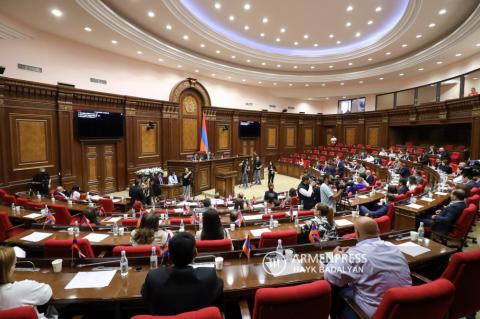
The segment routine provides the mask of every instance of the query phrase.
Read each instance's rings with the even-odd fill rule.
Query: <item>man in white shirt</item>
[[[168,178],[168,183],[169,185],[173,185],[178,184],[178,179],[174,171],[172,171]]]
[[[370,154],[369,153],[365,159],[365,161],[370,162],[368,163],[373,163],[374,161],[374,157]]]
[[[341,196],[343,189],[338,190],[336,193],[333,191],[329,184],[331,183],[331,177],[329,174],[325,174],[324,177],[324,182],[321,184],[320,189],[320,193],[321,203],[325,204],[330,207],[333,211],[334,212],[336,212],[336,203],[337,199]]]
[[[389,288],[411,286],[410,270],[406,258],[396,246],[379,238],[379,231],[377,223],[369,217],[359,217],[355,223],[355,230],[358,241],[357,245],[351,248],[343,247],[336,247],[334,251],[335,258],[326,266],[324,277],[331,284],[338,287],[344,287],[339,290],[340,297],[352,299],[369,317],[373,316],[385,293]],[[346,304],[341,304],[337,310],[341,317],[349,319],[358,317]]]
[[[337,138],[335,136],[331,136],[333,137],[330,139],[332,145],[336,145],[337,143]]]

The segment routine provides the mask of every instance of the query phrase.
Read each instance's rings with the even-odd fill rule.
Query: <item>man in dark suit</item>
[[[378,218],[383,216],[387,214],[389,207],[390,204],[394,202],[395,196],[394,194],[387,193],[386,200],[383,199],[379,202],[375,204],[361,205],[359,208],[360,215],[369,217],[374,218]]]
[[[439,158],[443,161],[444,160],[448,160],[450,157],[448,152],[442,147],[440,147],[439,150],[438,154]]]
[[[399,181],[398,189],[397,190],[397,194],[401,195],[402,194],[406,194],[409,190],[407,186],[407,179],[405,178],[400,178]]]
[[[451,202],[441,210],[437,210],[433,215],[422,216],[424,217],[419,219],[419,222],[423,222],[425,226],[431,227],[432,231],[440,234],[445,235],[450,232],[452,227],[467,206],[464,200],[466,196],[465,190],[460,189],[455,189],[450,196]]]
[[[139,180],[135,180],[134,185],[131,186],[129,190],[129,196],[131,199],[132,205],[135,201],[139,201],[144,204],[146,203],[146,199],[142,189],[139,184]]]
[[[449,160],[442,160],[438,166],[437,165],[437,169],[447,174],[451,174],[453,172],[451,167],[449,166],[448,161]]]
[[[332,163],[328,163],[324,168],[324,169],[325,174],[328,174],[332,176],[335,176],[336,172],[336,170],[333,165]]]
[[[341,177],[343,177],[345,170],[345,164],[343,160],[338,156],[336,158],[336,174]]]
[[[170,267],[163,266],[157,269],[152,270],[148,273],[141,291],[142,297],[149,306],[153,315],[176,315],[180,313],[197,310],[205,307],[214,306],[221,306],[223,295],[223,280],[217,277],[215,269],[207,267],[200,267],[195,269],[190,265],[193,261],[196,250],[194,236],[187,232],[179,232],[169,241],[169,254],[174,266]]]
[[[405,163],[401,163],[400,166],[400,168],[398,170],[398,174],[403,178],[408,178],[411,174],[409,169],[407,168]]]

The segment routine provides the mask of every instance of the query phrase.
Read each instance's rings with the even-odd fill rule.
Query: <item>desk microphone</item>
[[[31,268],[24,268],[26,267],[20,268],[16,267],[15,270],[15,271],[24,272],[37,272],[41,269],[40,268],[36,268],[35,264],[33,262],[29,261],[17,261],[16,265],[17,264],[26,263],[31,265],[33,267]]]
[[[102,265],[112,263],[118,263],[121,261],[119,260],[111,260],[109,261],[100,262],[85,264],[77,264],[76,267],[79,268],[87,267],[91,266]]]

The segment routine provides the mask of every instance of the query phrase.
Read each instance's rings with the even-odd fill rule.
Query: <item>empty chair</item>
[[[5,205],[17,204],[16,203],[16,198],[12,195],[6,194],[4,195],[2,200]]]
[[[16,200],[16,204],[19,206],[21,206],[26,207],[26,204],[30,201],[26,198],[22,197],[18,197]]]
[[[152,251],[152,247],[155,247],[157,255],[161,254],[160,253],[160,249],[158,245],[139,245],[137,246],[116,246],[113,248],[112,255],[115,256],[121,256],[121,251],[125,250],[127,258],[128,257],[147,256],[150,256]]]
[[[197,240],[196,243],[196,248],[198,253],[219,252],[232,251],[233,249],[232,240],[230,239],[223,239],[219,240]]]
[[[170,218],[169,220],[171,225],[177,225],[181,224],[182,219],[185,225],[188,224],[192,224],[192,218]]]
[[[282,231],[272,232],[265,232],[261,234],[259,245],[259,248],[276,247],[280,238],[283,246],[290,245],[297,245],[297,231],[293,229],[293,230]]]
[[[56,219],[55,223],[58,225],[68,225],[70,224],[70,220],[72,217],[67,207],[63,205],[55,204],[51,204],[50,207],[54,212],[55,218]]]
[[[162,316],[142,315],[138,315],[131,318],[132,319],[222,319],[222,316],[218,308],[214,307],[208,307],[196,311],[186,312],[181,314],[170,316]]]
[[[65,240],[61,240],[52,239],[44,241],[44,256],[47,258],[55,258],[59,257],[64,258],[72,258],[70,257],[78,258],[78,252],[74,251],[72,254],[72,240],[69,239]],[[94,258],[95,256],[92,248],[88,239],[82,238],[78,238],[77,242],[81,252],[87,258]]]
[[[8,194],[5,190],[0,188],[0,200],[3,200],[3,197]]]
[[[261,288],[256,291],[253,312],[253,319],[282,319],[305,318],[326,319],[329,317],[331,301],[331,288],[328,282],[321,280],[310,283],[294,286],[275,288]],[[242,302],[242,318],[249,318],[247,307]]]
[[[121,212],[115,209],[113,201],[111,198],[100,198],[99,201],[100,206],[103,208],[104,212]]]
[[[14,227],[9,219],[8,214],[5,212],[0,212],[0,242],[2,242],[7,239],[23,232],[27,230],[27,228],[22,224],[23,225],[18,225]]]
[[[271,215],[274,219],[279,219],[288,217],[286,213],[284,212],[277,212],[279,213],[263,214],[262,219],[265,220],[269,220]]]
[[[22,306],[24,307],[19,307],[6,310],[0,310],[0,319],[37,319],[38,317],[36,310],[31,306]]]
[[[385,215],[374,219],[377,223],[380,233],[381,234],[391,231],[391,221],[388,215]],[[354,232],[355,233],[350,233],[342,236],[342,238],[356,238],[356,233]]]

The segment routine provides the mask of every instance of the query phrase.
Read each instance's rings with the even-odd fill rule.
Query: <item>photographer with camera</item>
[[[327,174],[325,174],[323,178],[324,178],[324,182],[323,183],[320,187],[320,192],[321,202],[332,208],[333,211],[336,212],[336,203],[339,197],[341,197],[343,190],[346,186],[341,182],[339,182],[337,186],[337,192],[333,191],[330,185],[332,183],[332,179],[331,175]]]

